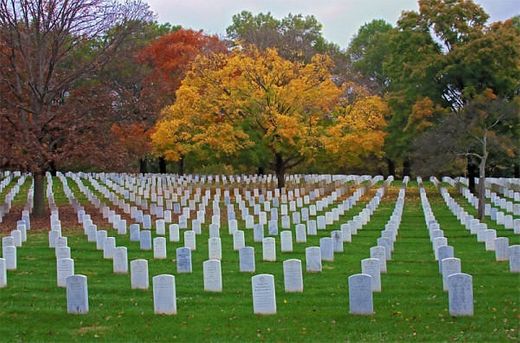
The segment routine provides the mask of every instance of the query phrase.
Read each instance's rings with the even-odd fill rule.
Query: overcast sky
[[[356,33],[360,26],[374,19],[384,19],[394,25],[403,10],[418,10],[417,0],[147,0],[151,8],[158,16],[159,21],[194,29],[199,30],[212,34],[225,35],[225,28],[231,24],[232,15],[244,10],[250,11],[255,14],[259,12],[270,12],[277,18],[285,17],[288,13],[309,15],[313,14],[323,25],[323,33],[326,39],[338,44],[343,48],[347,46],[352,37]],[[520,13],[520,0],[476,0],[490,16],[490,21],[504,20]]]

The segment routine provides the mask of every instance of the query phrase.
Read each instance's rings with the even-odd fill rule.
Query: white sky
[[[323,26],[323,34],[326,39],[336,43],[345,48],[360,26],[374,19],[384,19],[392,24],[396,22],[403,10],[418,10],[417,0],[146,0],[151,8],[157,14],[159,22],[168,22],[174,25],[179,25],[212,34],[225,35],[225,30],[231,23],[232,15],[247,9],[255,14],[259,12],[271,12],[275,18],[285,17],[288,13],[309,15],[313,14]],[[490,16],[490,21],[504,20],[520,13],[520,0],[475,0]]]

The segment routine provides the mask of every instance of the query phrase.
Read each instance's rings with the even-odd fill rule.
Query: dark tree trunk
[[[158,158],[159,168],[159,173],[164,174],[166,173],[166,169],[167,163],[163,155]]]
[[[474,194],[476,194],[475,189],[475,178],[477,175],[476,170],[477,172],[477,169],[475,165],[472,160],[473,159],[468,159],[467,162],[467,175],[469,182],[468,187],[470,191]]]
[[[147,173],[147,163],[146,158],[145,160],[144,158],[139,160],[139,169],[140,173]]]
[[[520,163],[515,163],[514,166],[514,178],[520,178]]]
[[[278,183],[278,188],[281,189],[285,187],[285,167],[283,159],[281,155],[277,154],[275,154],[275,172],[277,177]]]
[[[34,195],[33,202],[34,200],[33,212],[32,214],[36,217],[40,218],[45,217],[46,213],[45,208],[45,200],[44,181],[45,177],[43,172],[34,173]]]
[[[411,176],[411,164],[409,160],[407,158],[403,163],[403,171],[402,175],[403,177],[407,176]]]
[[[395,177],[395,165],[394,161],[390,159],[386,159],[387,163],[388,171],[388,175],[394,175]]]
[[[57,172],[57,170],[56,165],[54,161],[51,161],[49,164],[49,171],[53,177],[55,177]]]
[[[257,171],[258,175],[264,175],[265,173],[265,168],[263,166],[259,166]]]
[[[183,156],[179,159],[178,164],[178,171],[179,175],[184,175],[185,162],[184,159],[185,159]]]

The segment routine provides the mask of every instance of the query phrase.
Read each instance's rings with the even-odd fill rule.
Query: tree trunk
[[[275,171],[277,178],[278,184],[278,188],[281,189],[285,187],[285,168],[283,160],[281,155],[277,154],[275,154]]]
[[[471,193],[476,194],[475,189],[475,177],[477,176],[476,173],[476,167],[472,160],[469,157],[467,160],[467,174],[469,182],[468,187]]]
[[[486,174],[485,170],[486,162],[486,157],[483,157],[480,162],[479,169],[479,189],[478,196],[479,200],[478,205],[478,216],[479,220],[483,220],[484,216],[485,204],[485,186]]]
[[[54,161],[50,161],[52,162],[49,162],[49,171],[53,177],[55,177],[57,172],[57,170],[56,165]]]
[[[257,172],[258,175],[264,175],[265,173],[265,168],[263,166],[259,166],[261,167],[258,167]]]
[[[146,158],[145,160],[144,158],[139,160],[139,169],[140,173],[145,174],[147,171],[147,163]]]
[[[386,161],[387,161],[388,173],[389,177],[391,175],[395,176],[395,164],[393,160],[387,158]]]
[[[185,162],[184,159],[185,159],[183,155],[179,160],[178,163],[178,172],[180,176],[184,175]]]
[[[404,179],[405,176],[410,176],[411,170],[411,164],[409,160],[407,159],[403,161],[403,171],[402,175]]]
[[[34,198],[33,196],[34,205],[32,214],[36,217],[40,218],[45,217],[46,213],[45,208],[45,200],[44,181],[45,177],[43,172],[34,173]]]
[[[164,174],[166,173],[166,169],[167,163],[163,155],[158,158],[159,166],[159,173]]]
[[[514,178],[520,178],[520,163],[515,163],[514,166]]]

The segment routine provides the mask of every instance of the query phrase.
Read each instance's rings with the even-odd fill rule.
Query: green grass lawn
[[[277,262],[261,262],[261,243],[253,243],[253,230],[246,230],[246,243],[255,248],[256,273],[272,273],[275,277],[276,295],[278,314],[271,316],[255,316],[252,307],[251,274],[239,272],[238,253],[232,250],[232,236],[228,235],[226,225],[221,228],[222,250],[223,293],[217,294],[203,292],[202,264],[207,258],[208,224],[204,225],[203,235],[197,236],[197,250],[192,253],[193,273],[176,275],[178,315],[174,316],[158,316],[153,313],[152,289],[142,291],[130,289],[130,275],[116,275],[112,273],[112,260],[103,260],[102,252],[95,249],[95,243],[88,243],[81,231],[64,228],[62,233],[68,237],[76,273],[87,275],[90,311],[87,315],[67,315],[65,289],[57,288],[54,250],[47,247],[47,232],[29,232],[28,241],[18,251],[18,270],[8,273],[8,287],[0,290],[0,341],[175,341],[362,341],[457,341],[478,342],[519,340],[520,275],[508,273],[508,262],[495,262],[494,253],[485,251],[483,243],[479,243],[453,216],[435,188],[428,187],[427,192],[433,211],[457,257],[462,259],[462,271],[473,275],[475,316],[452,318],[448,313],[448,296],[442,289],[442,282],[428,236],[416,186],[409,186],[399,233],[392,259],[387,262],[388,273],[382,275],[382,292],[374,294],[375,315],[366,317],[349,315],[347,277],[361,271],[360,260],[369,257],[369,248],[374,245],[394,209],[398,184],[396,180],[394,189],[384,199],[368,224],[353,237],[352,243],[345,243],[345,253],[336,253],[334,262],[323,262],[323,273],[309,274],[304,271],[304,294],[284,294],[282,260],[299,257],[305,270],[304,247],[319,246],[319,237],[329,236],[332,229],[339,228],[340,223],[328,227],[317,236],[309,236],[306,244],[294,244],[294,252],[281,254],[277,236]],[[175,249],[184,243],[168,243],[168,260],[153,260],[153,252],[141,252],[137,244],[109,229],[109,235],[116,237],[118,246],[127,246],[129,261],[138,258],[148,258],[150,278],[161,273],[176,274]],[[341,222],[345,222],[364,208],[367,202],[361,201],[343,216]],[[56,203],[65,204],[60,183],[56,178],[54,185]],[[69,178],[68,184],[82,202],[75,183]]]

